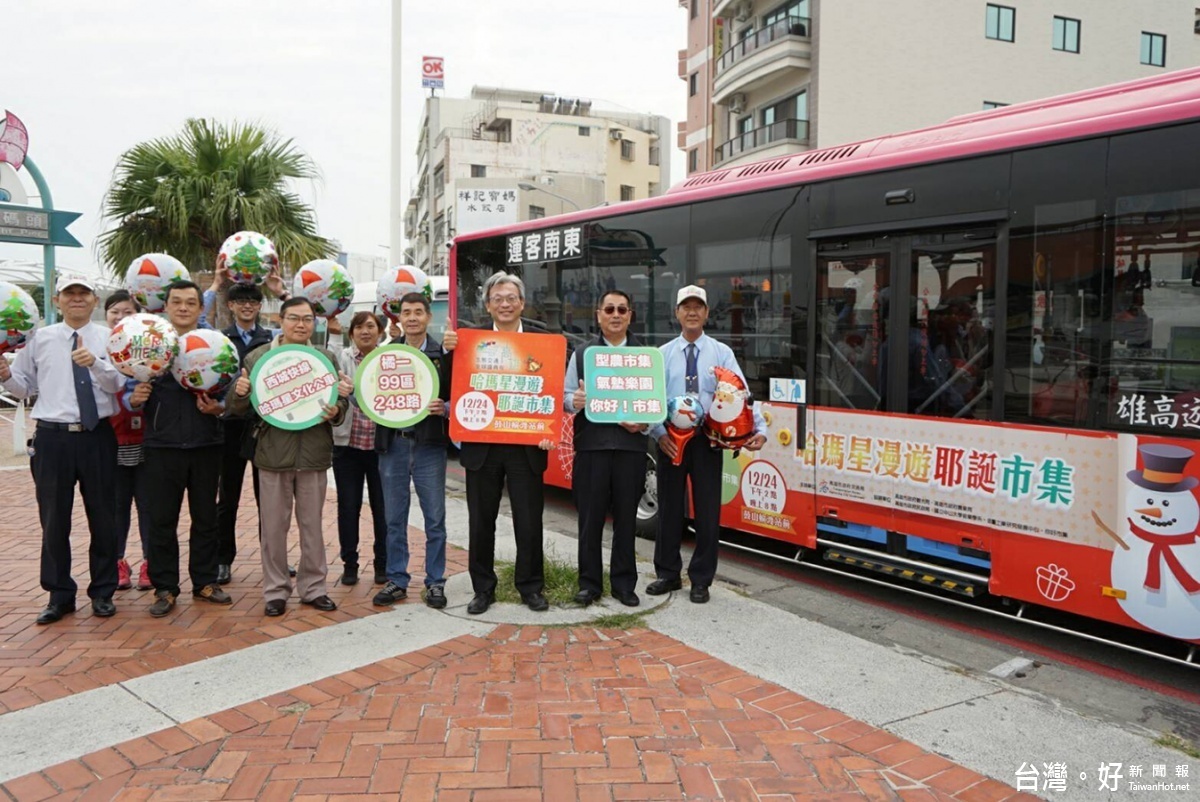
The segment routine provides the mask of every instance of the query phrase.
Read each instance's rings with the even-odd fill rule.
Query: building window
[[[1142,32],[1141,37],[1140,64],[1161,67],[1165,67],[1165,57],[1166,39],[1165,35],[1146,32]]]
[[[991,4],[986,5],[986,38],[1009,42],[1015,42],[1015,8]]]
[[[578,135],[586,137],[591,135],[591,128],[588,126],[578,126]]]
[[[635,190],[633,186],[625,185],[620,185],[620,201],[630,201],[635,199]]]
[[[486,165],[480,165],[472,164],[470,176],[473,178],[482,178],[486,177]]]
[[[1004,107],[1011,104],[1000,102],[988,101],[984,100],[983,103],[983,110],[989,110]]]
[[[692,97],[696,96],[698,92],[698,72],[693,72],[689,77],[689,96]]]
[[[1056,16],[1053,19],[1053,26],[1052,41],[1054,50],[1075,53],[1080,53],[1080,20]]]
[[[789,0],[789,1],[773,9],[763,17],[763,28],[769,28],[778,23],[782,23],[786,20],[787,33],[802,36],[808,36],[809,12],[809,0]]]
[[[698,170],[698,149],[695,148],[688,151],[688,170],[689,174]]]
[[[435,195],[441,196],[444,191],[444,164],[438,164],[434,171],[433,178],[433,184]]]
[[[803,91],[769,106],[762,111],[762,126],[770,126],[777,122],[791,119],[800,120],[807,120],[807,92]]]
[[[633,141],[626,139],[621,139],[621,159],[628,161],[633,161],[635,157],[635,144]]]
[[[651,146],[649,149],[648,160],[650,165],[655,166],[661,166],[661,154],[659,146]]]
[[[531,220],[540,219],[545,217],[545,208],[537,205],[530,205],[528,208],[528,219]]]
[[[690,17],[695,20],[698,16],[699,10],[699,0],[690,0]]]
[[[737,130],[738,134],[746,134],[753,130],[754,126],[753,115],[749,115],[740,119],[737,124]]]

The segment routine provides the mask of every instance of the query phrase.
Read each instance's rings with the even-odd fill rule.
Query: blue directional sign
[[[67,231],[67,226],[80,217],[80,213],[52,210],[48,211],[39,208],[6,204],[0,204],[0,242],[24,243],[39,245],[51,245],[71,247],[81,247],[81,243]]]

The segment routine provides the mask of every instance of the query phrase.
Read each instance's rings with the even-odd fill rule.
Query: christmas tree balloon
[[[227,267],[234,282],[249,284],[261,284],[266,278],[272,268],[278,264],[278,259],[274,244],[265,236],[257,232],[249,231],[240,231],[226,239],[218,253],[218,264]]]
[[[21,288],[8,282],[0,281],[0,354],[21,348],[26,343],[26,336],[36,325],[39,314],[38,309],[31,296]]]

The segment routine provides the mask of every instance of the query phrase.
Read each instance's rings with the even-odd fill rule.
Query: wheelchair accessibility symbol
[[[771,378],[769,388],[770,401],[774,402],[802,404],[806,404],[806,383],[804,379]]]

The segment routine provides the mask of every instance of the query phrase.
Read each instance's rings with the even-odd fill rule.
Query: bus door
[[[968,452],[950,454],[954,463],[940,467],[956,476],[940,475],[932,438],[917,436],[921,419],[987,420],[993,417],[998,230],[992,225],[883,234],[853,239],[819,240],[816,244],[816,362],[811,404],[817,406],[806,452],[815,472],[819,537],[898,553],[940,551],[941,542],[895,534],[905,510],[922,510],[922,489],[931,482],[961,480],[968,467]],[[965,562],[956,542],[952,562]]]

